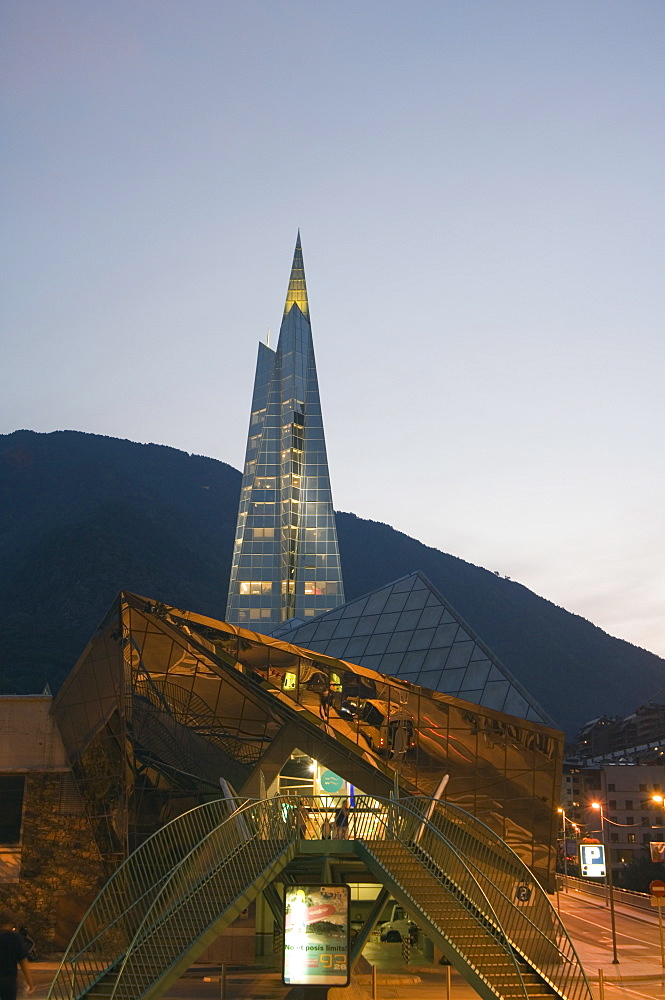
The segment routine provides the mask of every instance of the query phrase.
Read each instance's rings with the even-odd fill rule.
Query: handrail
[[[318,839],[331,835],[342,797],[285,795],[265,800],[218,799],[198,806],[167,824],[143,843],[117,870],[84,916],[65,954],[49,992],[49,1000],[65,1000],[84,995],[100,977],[111,976],[111,998],[134,1000],[144,995],[155,977],[160,978],[205,934],[264,871],[267,879],[280,856],[300,839]],[[392,800],[356,795],[347,834],[371,851],[371,841],[397,842],[421,862],[466,911],[459,916],[460,926],[471,917],[509,958],[526,995],[518,959],[521,955],[561,996],[571,1000],[590,1000],[592,994],[575,950],[548,897],[519,857],[484,823],[450,803],[415,797]],[[515,897],[516,886],[529,886],[528,900],[521,904]],[[446,935],[463,958],[465,949]],[[413,905],[428,916],[416,898]]]
[[[244,848],[262,841],[279,846],[282,850],[295,839],[295,813],[287,812],[286,816],[275,808],[275,799],[263,801],[248,801],[202,839],[179,863],[161,887],[124,954],[111,996],[131,1000],[140,996],[150,983],[151,941],[156,935],[160,946],[159,962],[165,967],[164,943],[172,939],[167,931],[175,929],[189,935],[193,934],[192,915],[185,912],[186,920],[182,920],[184,906],[195,897],[198,915],[204,917],[203,930],[212,921],[214,908],[200,891],[215,872],[240,856]],[[256,880],[258,873],[253,866],[248,866],[241,872],[244,888]],[[174,964],[182,950],[180,946],[171,957]],[[269,816],[270,810],[277,815]]]
[[[584,879],[569,875],[560,874],[556,876],[562,880],[564,885],[582,893],[596,897],[607,897],[607,886],[605,881],[595,881],[591,879]],[[649,894],[614,886],[613,890],[615,899],[615,905],[620,904],[640,910],[645,910],[653,915]]]
[[[544,890],[530,870],[514,851],[493,831],[479,819],[452,803],[438,801],[430,818],[430,824],[458,848],[473,866],[500,916],[501,925],[513,945],[558,992],[572,1000],[592,995],[585,972],[566,929]],[[521,902],[518,895],[521,887],[526,887],[525,901]]]
[[[442,835],[436,833],[418,810],[411,809],[403,799],[398,802],[389,801],[384,819],[385,829],[385,840],[396,840],[433,874],[446,890],[463,906],[465,917],[470,917],[482,931],[486,947],[492,942],[500,947],[512,967],[524,995],[528,996],[520,967],[510,942],[503,931],[500,921],[488,896],[466,861]],[[453,927],[448,923],[441,931],[466,962],[464,950],[456,943]],[[425,918],[429,919],[429,915],[422,905],[406,886],[402,886],[402,891],[412,900],[414,907],[422,912]],[[476,973],[493,988],[492,977],[475,958]],[[400,874],[397,870],[391,874],[400,885]],[[366,845],[371,852],[371,841]]]
[[[82,961],[98,974],[107,967],[113,956],[123,951],[129,942],[133,914],[141,922],[143,914],[160,886],[180,860],[192,849],[192,836],[200,838],[216,827],[245,800],[216,799],[195,807],[170,821],[145,840],[119,867],[109,879],[82,918],[64,954],[53,982],[49,996],[59,995],[52,992],[65,967],[79,968]]]

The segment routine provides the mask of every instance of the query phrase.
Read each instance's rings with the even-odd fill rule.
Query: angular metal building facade
[[[550,883],[554,867],[563,734],[547,726],[470,703],[348,662],[128,593],[121,594],[56,697],[52,708],[101,853],[112,868],[162,825],[203,801],[220,798],[220,777],[244,796],[264,798],[296,748],[368,795],[389,797],[397,781],[403,794],[433,795],[444,774],[449,776],[444,798],[476,816],[507,842],[546,885]],[[329,710],[321,714],[321,695],[328,691]]]
[[[226,614],[227,621],[266,633],[293,616],[306,619],[345,603],[323,427],[300,236],[298,235],[277,349],[260,344],[258,356]]]

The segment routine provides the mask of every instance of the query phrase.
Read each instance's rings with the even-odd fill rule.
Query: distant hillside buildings
[[[640,706],[632,713],[624,717],[614,716],[601,716],[591,720],[580,730],[575,744],[568,752],[577,759],[587,761],[593,760],[599,762],[601,758],[626,762],[641,763],[655,762],[659,757],[665,757],[665,704],[650,702]]]

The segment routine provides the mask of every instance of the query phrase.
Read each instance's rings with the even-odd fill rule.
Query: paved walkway
[[[613,965],[608,913],[603,900],[572,892],[560,894],[561,914],[592,986],[595,997],[599,1000],[598,970],[602,968],[606,985],[605,1000],[665,1000],[665,971],[661,964],[657,915],[617,904],[617,940],[620,965]],[[378,970],[378,1000],[445,1000],[445,968],[428,965],[422,955],[414,950],[409,968],[403,966],[401,944],[369,942],[364,955]],[[279,972],[256,969],[230,968],[227,975],[227,1000],[286,1000],[290,988],[283,986]],[[166,995],[167,1000],[220,1000],[219,968],[194,966]],[[58,963],[40,962],[31,965],[38,990],[32,995],[36,1000],[44,1000]],[[452,1000],[474,1000],[476,992],[452,969]],[[365,981],[361,979],[362,989],[331,996],[331,1000],[364,1000],[370,995],[369,980]]]

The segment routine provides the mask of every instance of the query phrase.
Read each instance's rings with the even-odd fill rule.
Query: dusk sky
[[[665,272],[665,3],[661,0],[300,0],[4,0],[1,16],[3,259],[0,431],[73,429],[171,446],[242,466],[257,345],[270,326],[276,341],[297,229],[301,229],[335,506],[393,526],[431,545],[509,577],[617,635],[665,656],[664,276]]]

